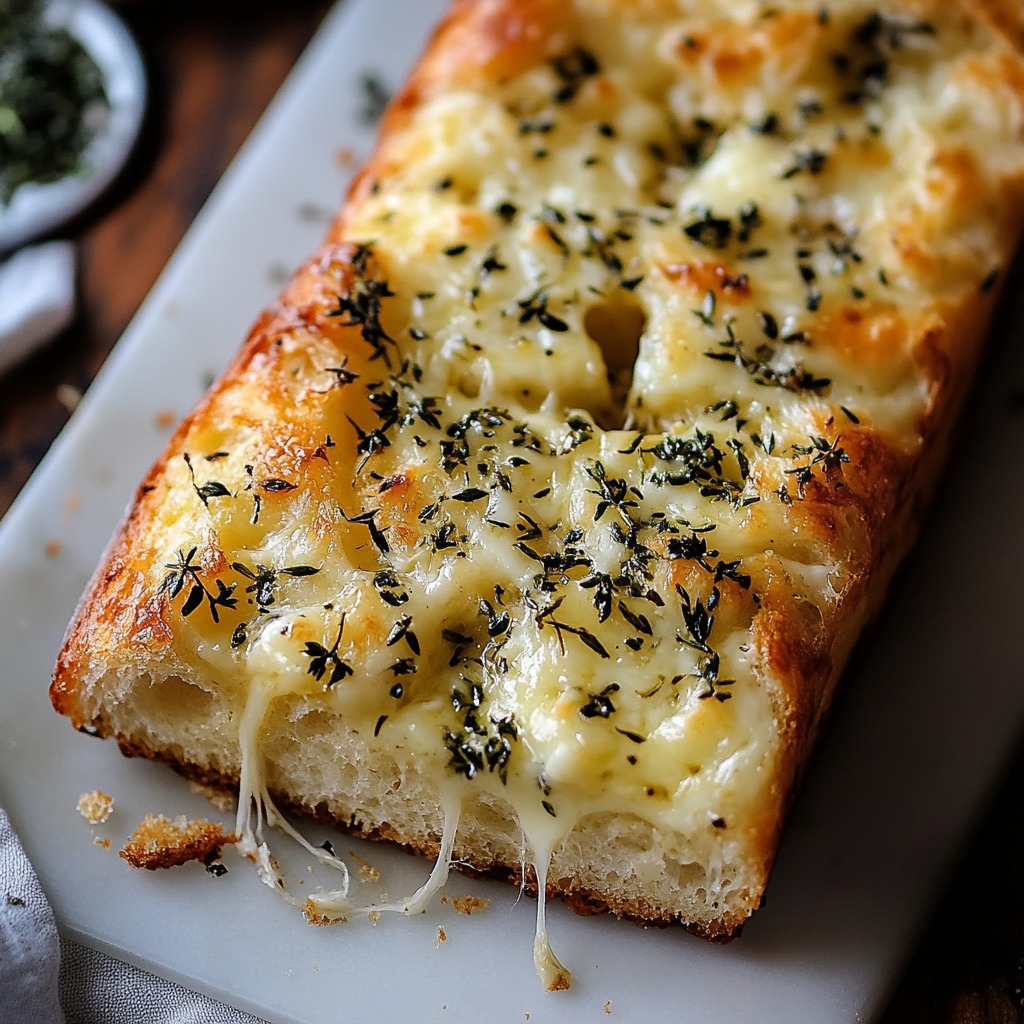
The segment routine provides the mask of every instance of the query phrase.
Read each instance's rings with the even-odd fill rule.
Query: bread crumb
[[[66,500],[66,510],[70,513],[76,512],[81,503],[82,497],[81,492],[77,491],[73,491],[68,496]]]
[[[434,941],[434,947],[439,948],[440,944],[447,940],[446,932],[442,926],[438,926],[437,935]]]
[[[381,916],[381,911],[370,911],[367,916],[369,921],[374,924],[378,922]]]
[[[59,540],[52,540],[44,546],[44,552],[46,556],[51,558],[57,556],[63,548],[63,542]]]
[[[306,900],[302,907],[302,912],[308,924],[315,926],[326,926],[332,923],[328,916],[315,909],[311,900]]]
[[[350,850],[349,852],[351,857],[359,866],[359,873],[362,880],[370,882],[375,882],[379,881],[381,876],[378,868],[359,857],[355,852]]]
[[[335,157],[338,163],[342,166],[348,166],[354,160],[354,153],[352,149],[347,147],[343,148],[339,148],[335,153]]]
[[[470,895],[455,897],[450,901],[457,913],[468,916],[489,906],[490,900]]]
[[[164,429],[175,425],[178,417],[174,411],[169,409],[164,409],[157,412],[154,418],[154,425],[159,428]]]
[[[347,918],[343,916],[332,916],[318,909],[312,898],[305,900],[302,906],[303,913],[308,923],[315,926],[326,926],[335,923],[347,923]]]
[[[162,815],[155,817],[148,813],[120,851],[120,856],[134,867],[152,870],[180,865],[195,859],[208,865],[219,858],[224,845],[237,842],[237,837],[224,831],[222,825],[202,819],[189,819],[182,815],[172,820]]]
[[[94,837],[93,840],[94,845],[97,845],[106,850],[110,848],[111,842],[109,838]]]
[[[65,383],[57,386],[55,390],[55,396],[58,402],[70,413],[74,412],[82,398],[82,391],[78,388],[70,384]]]
[[[612,1010],[612,1006],[611,1001],[606,1001],[603,1008],[605,1014],[611,1015]]]
[[[98,790],[83,794],[78,798],[77,809],[84,818],[92,824],[99,824],[105,822],[109,818],[114,806],[114,799],[109,795]]]

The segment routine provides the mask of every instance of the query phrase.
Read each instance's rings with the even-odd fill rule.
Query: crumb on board
[[[381,876],[378,868],[358,856],[355,852],[350,850],[350,855],[358,866],[360,878],[365,881],[371,882],[375,882],[379,881]]]
[[[93,840],[94,845],[97,845],[106,850],[110,849],[111,843],[110,838],[100,837],[94,837]]]
[[[222,825],[202,819],[189,819],[182,815],[173,819],[148,813],[120,851],[120,856],[134,867],[152,870],[181,865],[195,859],[207,865],[219,858],[224,846],[238,841],[236,835],[225,832]]]
[[[69,493],[66,500],[66,510],[70,513],[76,512],[81,503],[82,497],[81,492],[76,490]]]
[[[154,419],[154,424],[157,428],[164,429],[174,426],[178,418],[175,412],[170,409],[162,409],[155,414]]]
[[[438,948],[443,942],[447,941],[447,936],[445,930],[442,926],[438,926],[437,935],[433,943],[435,948]]]
[[[99,824],[107,821],[114,808],[114,798],[98,789],[94,791],[80,795],[77,802],[77,809],[84,818],[92,824]]]
[[[346,147],[340,148],[335,151],[335,158],[339,165],[346,167],[351,164],[354,159],[354,152],[351,148]]]
[[[55,557],[60,553],[63,548],[63,542],[55,539],[48,542],[44,548],[44,553],[46,557],[51,558]]]
[[[491,900],[471,895],[457,897],[445,898],[445,901],[450,903],[457,913],[466,916],[470,916],[474,913],[486,909],[490,903]]]
[[[603,1010],[605,1014],[611,1014],[612,1010],[612,1005],[610,1000],[604,1004]]]
[[[304,902],[301,909],[307,922],[311,925],[318,926],[325,926],[337,923],[347,923],[347,918],[341,915],[333,916],[320,910],[311,897]]]
[[[82,391],[76,386],[66,383],[62,383],[55,388],[55,396],[58,402],[65,408],[68,413],[74,412],[83,397]]]

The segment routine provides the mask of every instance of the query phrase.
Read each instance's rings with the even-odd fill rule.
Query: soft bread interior
[[[584,914],[606,911],[647,924],[681,923],[707,938],[729,938],[749,915],[749,905],[764,883],[747,859],[699,864],[686,836],[659,829],[635,814],[606,812],[584,816],[552,852],[547,877],[547,897],[561,897],[576,911]],[[281,703],[264,724],[259,751],[268,787],[282,808],[335,824],[354,835],[389,841],[431,857],[438,855],[445,812],[437,777],[368,746],[360,734],[315,703],[294,700]],[[116,738],[125,754],[162,760],[204,786],[237,795],[241,766],[239,746],[233,741],[239,709],[230,707],[201,686],[154,670],[151,674],[99,678],[91,689],[98,702],[87,716],[104,737]],[[520,825],[515,808],[490,794],[463,804],[452,864],[488,877],[509,879],[536,895],[535,853]]]

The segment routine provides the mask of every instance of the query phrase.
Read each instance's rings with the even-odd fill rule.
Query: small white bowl
[[[108,7],[97,0],[53,0],[44,6],[47,22],[64,27],[80,42],[102,72],[110,106],[106,122],[84,151],[81,171],[49,184],[26,183],[17,189],[7,207],[0,207],[0,255],[52,230],[84,210],[107,188],[125,164],[136,142],[144,117],[147,90],[145,67],[134,39],[122,20]]]

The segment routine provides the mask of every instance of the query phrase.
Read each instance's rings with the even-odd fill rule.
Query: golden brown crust
[[[181,817],[174,820],[148,813],[119,852],[120,857],[127,861],[132,867],[153,870],[170,868],[194,861],[209,865],[220,858],[224,846],[237,842],[237,837],[226,833],[221,825],[200,819],[188,819]]]
[[[1007,40],[1019,51],[1024,53],[1024,8],[1015,0],[961,0],[966,9],[979,14],[1004,35]]]

